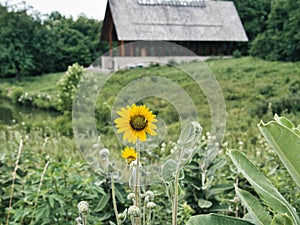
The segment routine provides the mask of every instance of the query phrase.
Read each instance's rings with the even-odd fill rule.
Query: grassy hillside
[[[269,62],[249,57],[239,58],[215,60],[210,60],[206,62],[218,81],[223,93],[226,105],[227,115],[227,129],[225,141],[233,147],[238,148],[237,143],[243,143],[245,148],[249,151],[255,150],[254,146],[258,138],[256,134],[258,133],[256,126],[261,119],[270,120],[275,112],[288,117],[297,124],[300,113],[299,93],[300,87],[299,81],[300,75],[300,63]],[[210,110],[206,98],[203,93],[191,78],[174,67],[162,66],[131,70],[121,70],[114,74],[104,87],[100,94],[99,99],[100,104],[104,103],[109,106],[105,112],[106,116],[101,115],[97,120],[110,117],[110,107],[119,93],[126,85],[140,77],[149,76],[157,76],[166,78],[181,86],[189,95],[196,106],[199,114],[200,120],[205,132],[210,131]],[[63,74],[49,74],[37,77],[25,77],[20,80],[1,80],[0,87],[3,95],[14,97],[13,92],[19,88],[33,96],[43,93],[51,96],[48,101],[50,105],[55,104],[57,93],[57,85]],[[156,98],[150,98],[143,100],[153,111],[167,123],[169,132],[172,136],[179,131],[178,115],[174,107],[168,102],[164,100]],[[110,141],[112,132],[108,132]],[[104,121],[98,121],[100,125]],[[106,122],[110,128],[111,124]],[[106,131],[112,129],[107,127]]]
[[[91,224],[99,224],[100,219],[105,224],[114,219],[110,197],[110,188],[108,178],[100,175],[90,168],[83,159],[73,138],[66,130],[72,128],[69,112],[60,112],[51,117],[38,116],[32,106],[51,112],[57,103],[58,83],[64,74],[47,74],[39,77],[27,77],[20,80],[0,79],[0,96],[12,100],[13,104],[6,100],[0,103],[0,110],[7,110],[15,104],[25,105],[32,113],[27,117],[13,123],[9,126],[0,124],[0,141],[1,145],[0,160],[1,175],[0,180],[0,211],[7,213],[11,188],[11,173],[17,160],[19,162],[12,204],[11,219],[16,224],[29,224],[34,217],[34,224],[51,224],[55,221],[60,224],[71,224],[78,215],[76,205],[83,200],[89,201],[91,209]],[[245,152],[258,167],[269,177],[280,191],[299,212],[300,206],[298,189],[283,167],[270,147],[268,147],[258,131],[257,125],[261,119],[267,122],[277,113],[292,120],[295,124],[299,124],[300,108],[300,63],[269,62],[247,57],[246,58],[211,60],[206,62],[218,81],[224,96],[227,114],[226,135],[222,144],[222,150],[235,148]],[[114,74],[104,87],[99,96],[96,109],[96,125],[101,134],[101,139],[113,154],[120,156],[120,152],[124,147],[117,141],[112,129],[112,123],[110,118],[112,106],[117,96],[127,85],[141,77],[148,76],[164,77],[178,85],[186,91],[196,106],[200,121],[204,131],[202,139],[204,145],[210,137],[210,111],[205,95],[189,76],[174,67],[160,66],[130,70],[121,70]],[[225,160],[227,164],[214,172],[214,179],[211,184],[222,188],[216,195],[210,197],[214,207],[202,209],[199,205],[198,199],[206,199],[209,188],[201,190],[202,173],[199,168],[201,164],[201,154],[207,154],[203,149],[203,153],[196,154],[191,164],[185,168],[185,177],[187,185],[182,184],[182,194],[180,205],[186,205],[191,211],[179,215],[182,225],[191,214],[198,213],[218,212],[223,214],[244,216],[245,209],[240,202],[231,202],[234,197],[233,183],[239,181],[239,186],[253,191],[245,179],[241,177],[225,154],[219,154],[215,162]],[[149,155],[150,160],[164,160],[173,147],[180,130],[178,113],[171,103],[164,99],[152,97],[141,100],[159,117],[164,119],[168,129],[164,147],[160,146]],[[164,188],[159,186],[154,188],[158,206],[156,210],[157,217],[167,220],[165,212],[169,207]],[[118,185],[118,199],[123,207],[127,207],[125,190],[128,186]],[[6,215],[0,217],[0,225],[5,223]],[[24,114],[18,106],[18,113]],[[155,224],[162,224],[159,218]],[[23,151],[18,155],[18,148]],[[43,186],[39,186],[43,180]],[[41,187],[41,193],[37,192]]]

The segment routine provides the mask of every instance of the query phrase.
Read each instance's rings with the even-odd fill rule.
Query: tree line
[[[79,16],[75,21],[71,16],[67,18],[58,12],[53,12],[49,15],[41,15],[27,7],[15,8],[14,6],[0,5],[0,77],[16,77],[30,75],[38,75],[51,72],[66,71],[67,66],[79,61],[81,65],[86,66],[90,65],[95,59],[108,50],[108,43],[100,43],[100,35],[102,22],[94,19],[90,19],[83,15]]]
[[[84,66],[88,66],[103,53],[108,50],[108,44],[100,41],[100,34],[102,25],[102,21],[90,19],[83,15],[75,20],[71,17],[67,18],[58,12],[53,12],[49,15],[43,16],[34,11],[29,12],[31,8],[25,7],[16,9],[14,6],[0,5],[0,77],[16,77],[30,75],[37,75],[52,72],[65,71],[68,65],[78,62]],[[300,0],[261,0],[257,1],[249,0],[233,0],[235,4],[246,32],[249,39],[248,43],[239,44],[240,53],[243,55],[250,55],[268,60],[293,61],[300,61]]]
[[[243,54],[249,54],[253,56],[268,60],[277,61],[300,61],[300,0],[260,0],[256,1],[248,0],[233,0],[235,4],[249,39],[249,42],[241,47]]]

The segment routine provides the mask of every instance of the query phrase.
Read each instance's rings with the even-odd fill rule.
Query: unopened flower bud
[[[135,194],[134,193],[130,193],[127,195],[127,199],[130,200],[135,199]]]
[[[140,209],[136,206],[130,206],[128,210],[128,215],[135,217],[139,217],[140,215]]]
[[[105,149],[101,149],[99,152],[99,155],[103,161],[107,160],[107,158],[109,154],[109,150],[107,148],[103,148]]]
[[[122,220],[126,217],[125,216],[123,213],[119,213],[118,216],[119,219]]]
[[[147,208],[155,208],[157,206],[156,203],[152,202],[148,202],[147,204]]]
[[[89,206],[87,201],[82,201],[80,202],[79,202],[77,206],[80,214],[84,214],[88,213],[89,209]]]
[[[113,171],[111,174],[111,179],[112,177],[113,181],[117,182],[121,177],[121,173],[118,171]]]
[[[150,198],[154,198],[154,193],[152,191],[148,190],[147,192],[146,190],[146,195],[150,197]]]

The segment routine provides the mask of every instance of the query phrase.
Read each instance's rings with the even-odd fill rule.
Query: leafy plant
[[[72,109],[73,101],[77,87],[78,84],[84,72],[84,68],[77,63],[75,63],[71,66],[69,66],[67,71],[62,79],[59,84],[59,104],[61,112],[66,111],[71,111]]]
[[[235,186],[236,193],[248,211],[248,213],[244,219],[245,220],[240,221],[235,218],[222,218],[236,224],[244,224],[246,220],[256,225],[262,224],[263,225],[278,225],[276,224],[295,225],[300,224],[299,216],[295,210],[265,176],[265,175],[256,168],[244,154],[237,150],[229,150],[228,154],[235,165],[252,186],[260,198],[260,200],[250,193]],[[300,138],[300,126],[296,127],[286,118],[275,115],[274,120],[266,124],[262,122],[259,124],[259,128],[266,140],[273,148],[297,185],[300,187],[300,156],[299,152]],[[210,224],[228,224],[221,218],[221,223],[220,218],[212,215],[205,216],[200,215],[191,218],[188,223],[190,225],[210,220]],[[266,205],[271,212],[270,214],[265,207]],[[264,204],[262,206],[261,200]]]

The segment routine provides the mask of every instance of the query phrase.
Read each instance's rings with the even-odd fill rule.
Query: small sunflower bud
[[[157,206],[156,203],[152,202],[148,202],[147,204],[147,208],[155,208]]]
[[[136,206],[130,206],[128,210],[128,215],[135,217],[139,217],[140,215],[140,209]]]
[[[87,201],[82,201],[80,202],[79,202],[77,206],[80,214],[84,214],[88,213],[89,209],[89,206]]]

